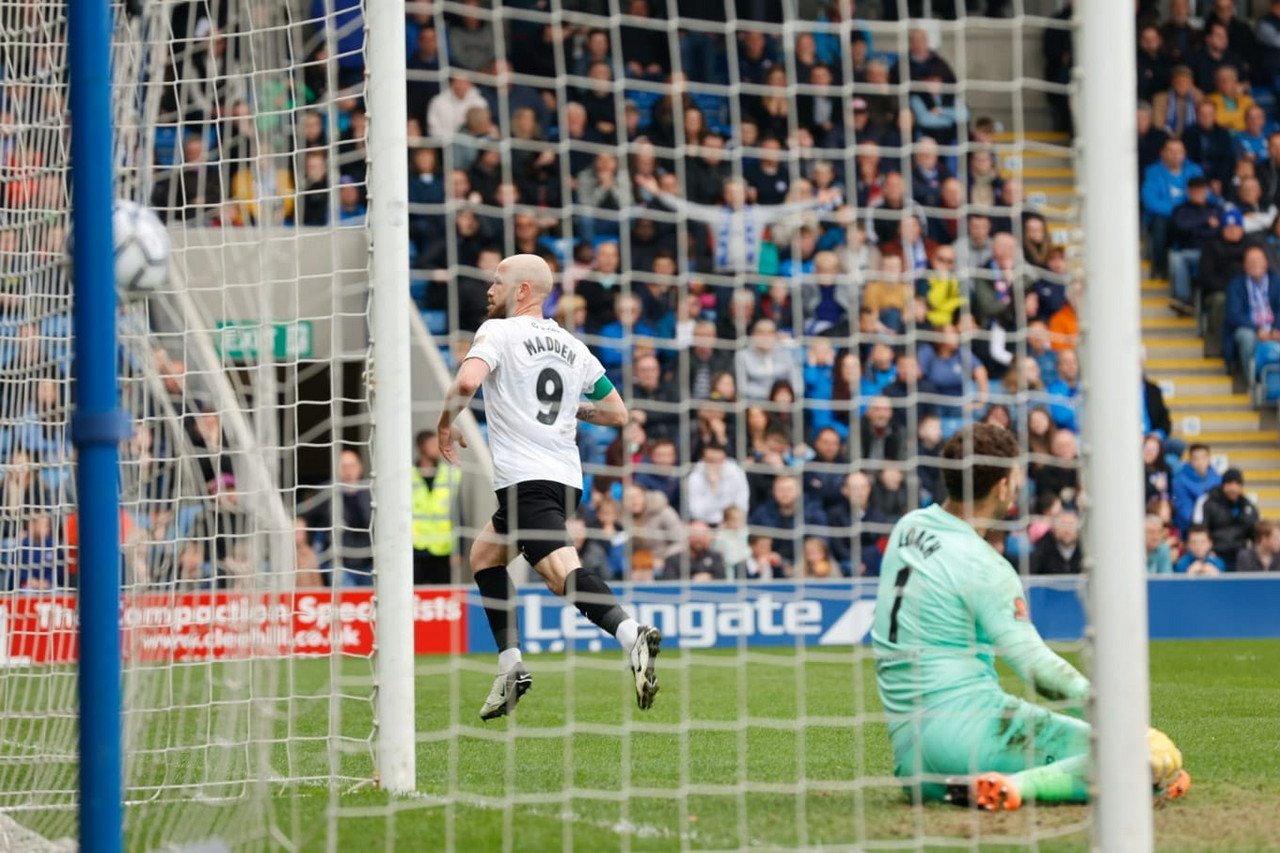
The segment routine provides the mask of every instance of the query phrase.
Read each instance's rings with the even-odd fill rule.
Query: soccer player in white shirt
[[[454,423],[482,384],[499,508],[473,545],[469,558],[499,653],[499,672],[479,715],[486,720],[507,714],[531,686],[532,678],[522,661],[514,612],[515,594],[507,568],[513,543],[556,594],[567,597],[589,620],[620,641],[634,679],[638,707],[648,710],[658,689],[653,663],[662,637],[656,628],[640,625],[621,608],[604,580],[582,569],[581,559],[566,534],[566,518],[579,504],[583,477],[576,441],[576,420],[622,427],[629,417],[625,403],[585,344],[542,315],[542,306],[553,285],[551,269],[536,255],[518,254],[500,262],[488,291],[489,319],[481,325],[446,397],[437,430],[441,452],[452,465],[458,463],[454,441],[467,446]]]

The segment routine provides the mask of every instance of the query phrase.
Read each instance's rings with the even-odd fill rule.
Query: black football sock
[[[514,610],[515,596],[513,584],[505,565],[480,570],[473,575],[482,595],[482,602],[492,634],[500,652],[518,647],[518,625]]]
[[[596,575],[579,567],[568,574],[565,585],[565,597],[585,616],[593,623],[612,636],[616,634],[619,625],[629,617],[618,603],[608,585]]]

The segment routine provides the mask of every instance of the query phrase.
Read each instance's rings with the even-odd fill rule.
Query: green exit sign
[[[217,323],[216,347],[220,355],[232,360],[257,361],[262,350],[260,339],[262,326],[255,321],[224,320]],[[291,360],[311,357],[313,353],[313,323],[309,320],[272,323],[273,337],[273,356],[275,360]]]

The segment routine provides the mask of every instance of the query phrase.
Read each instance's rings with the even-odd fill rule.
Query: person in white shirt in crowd
[[[689,519],[704,521],[713,526],[718,526],[725,521],[725,513],[733,506],[745,514],[748,510],[750,492],[745,472],[735,460],[729,459],[725,447],[718,443],[710,442],[703,447],[700,461],[694,465],[687,479],[685,492],[687,497]]]

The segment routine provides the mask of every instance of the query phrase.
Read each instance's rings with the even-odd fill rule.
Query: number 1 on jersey
[[[894,602],[890,614],[890,623],[888,641],[892,643],[897,642],[899,612],[903,602],[905,587],[911,572],[911,566],[904,566],[897,574],[894,581],[895,593]]]
[[[536,382],[536,392],[538,400],[547,408],[536,413],[536,418],[541,424],[552,425],[557,421],[563,401],[564,382],[559,372],[552,368],[546,368],[539,373]]]

